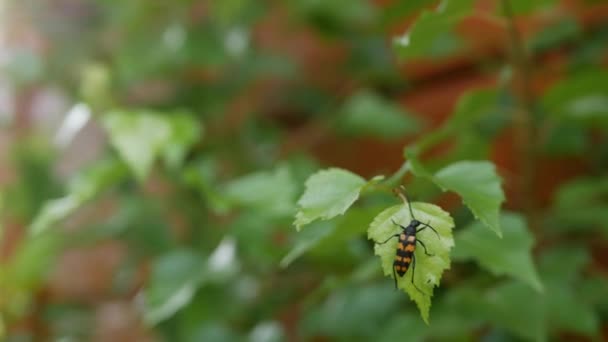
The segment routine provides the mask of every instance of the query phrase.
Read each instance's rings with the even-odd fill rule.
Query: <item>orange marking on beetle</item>
[[[397,249],[402,250],[405,248],[403,244],[400,242],[398,245]]]
[[[415,246],[414,244],[410,244],[405,247],[405,251],[410,252],[414,252],[415,250]]]
[[[407,239],[408,242],[415,242],[416,238],[415,236],[409,236]]]
[[[403,257],[403,262],[407,264],[409,264],[411,262],[411,258],[406,258],[408,257],[404,258]]]
[[[396,256],[395,259],[397,261],[401,262],[403,259],[404,258],[400,256]]]

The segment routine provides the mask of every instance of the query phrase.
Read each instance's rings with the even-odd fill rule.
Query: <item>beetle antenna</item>
[[[401,185],[399,188],[397,188],[394,190],[397,195],[402,199],[404,203],[407,203],[408,207],[412,220],[416,220],[413,213],[411,205],[411,203],[408,198],[406,194],[404,186]]]

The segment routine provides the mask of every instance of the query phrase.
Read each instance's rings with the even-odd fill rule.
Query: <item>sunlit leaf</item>
[[[109,135],[110,141],[121,157],[131,169],[138,180],[143,181],[147,176],[154,162],[170,140],[172,132],[171,123],[160,115],[152,112],[144,111],[129,112],[125,111],[113,111],[106,114],[103,118],[104,125]]]
[[[500,219],[503,230],[503,239],[498,238],[494,233],[489,231],[479,222],[475,222],[455,235],[456,247],[452,256],[457,260],[466,260],[473,259],[481,266],[496,275],[507,275],[521,280],[538,291],[542,290],[542,285],[539,279],[531,254],[534,241],[533,236],[527,228],[525,222],[521,216],[513,214],[503,214]]]
[[[452,234],[454,223],[450,215],[437,206],[431,204],[413,202],[412,207],[415,218],[421,222],[430,224],[438,232],[439,237],[429,228],[416,235],[418,239],[424,242],[431,256],[426,256],[421,245],[415,251],[416,268],[415,275],[412,266],[403,277],[398,279],[398,287],[404,290],[417,305],[424,321],[428,323],[430,306],[434,287],[439,285],[442,273],[450,267],[449,251],[454,245]],[[389,208],[380,213],[371,224],[368,231],[368,238],[376,243],[384,241],[391,236],[402,232],[401,228],[395,225],[392,221],[405,226],[412,220],[407,206],[400,204]],[[393,276],[393,262],[395,257],[397,245],[397,237],[385,244],[376,244],[374,249],[376,255],[380,256],[384,275]],[[416,285],[418,290],[412,284],[412,276]]]
[[[299,207],[294,224],[298,230],[303,226],[315,220],[319,219],[326,220],[342,214],[358,199],[361,189],[367,183],[364,179],[357,175],[345,170],[336,168],[325,169],[310,176],[306,182],[306,189],[298,202]]]

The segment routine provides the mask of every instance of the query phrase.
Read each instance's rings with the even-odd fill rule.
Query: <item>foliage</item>
[[[606,249],[608,245],[608,140],[608,75],[605,69],[608,23],[588,25],[553,1],[502,0],[485,7],[472,0],[396,1],[383,5],[364,0],[265,2],[249,0],[157,2],[119,1],[24,2],[13,0],[0,5],[0,22],[12,28],[0,66],[0,96],[8,88],[17,108],[4,108],[0,97],[0,122],[10,142],[0,155],[10,161],[0,175],[0,224],[0,340],[104,340],[103,314],[120,307],[131,338],[186,341],[381,340],[554,340],[569,336],[601,340],[608,316]],[[452,110],[439,119],[427,112],[412,94],[467,73],[493,80],[478,88],[460,80],[441,89],[462,88]],[[398,291],[392,290],[397,239],[387,240],[412,221],[410,207],[416,219],[433,227],[416,234],[431,255],[416,245],[416,267],[397,279]],[[493,25],[506,35],[493,43],[491,52],[479,50],[466,27],[468,21]],[[71,104],[60,121],[22,113],[50,108],[34,100],[49,92]],[[522,35],[515,25],[521,20],[552,17],[559,20]],[[412,202],[404,202],[391,192],[402,184]],[[591,2],[579,5],[590,12],[602,5]],[[434,92],[424,103],[441,102]],[[399,28],[392,47],[385,42]],[[552,65],[555,53],[565,65]],[[413,21],[404,32],[402,23]]]

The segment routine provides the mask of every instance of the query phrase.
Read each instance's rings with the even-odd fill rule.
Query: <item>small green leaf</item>
[[[299,207],[294,224],[298,230],[303,226],[315,220],[319,219],[326,220],[342,214],[358,199],[361,190],[366,183],[365,179],[357,175],[345,170],[336,168],[329,169],[320,171],[310,176],[306,182],[306,189],[298,202]]]
[[[244,176],[232,181],[225,186],[224,191],[227,199],[236,204],[257,209],[274,216],[291,215],[294,209],[294,202],[296,187],[289,170],[286,166],[281,166],[270,172],[258,172]]]
[[[415,218],[421,222],[430,224],[438,232],[439,238],[431,229],[426,229],[417,235],[417,238],[425,243],[429,253],[433,255],[428,257],[420,246],[415,251],[416,268],[415,275],[411,267],[403,277],[398,279],[398,287],[404,290],[417,305],[424,321],[428,323],[429,313],[433,288],[439,285],[442,273],[450,267],[449,251],[454,245],[452,234],[454,223],[449,214],[433,204],[415,202],[411,204]],[[368,232],[368,238],[376,243],[381,242],[392,236],[401,232],[401,228],[395,225],[392,221],[405,226],[412,220],[407,205],[400,204],[389,208],[378,214],[370,226]],[[393,276],[393,266],[397,245],[397,239],[396,238],[385,244],[375,244],[375,254],[380,256],[384,275]],[[416,285],[423,293],[419,292],[411,283],[413,276]]]
[[[201,137],[203,133],[203,127],[195,117],[187,113],[178,112],[167,116],[167,119],[171,128],[170,136],[162,151],[163,157],[167,165],[171,168],[176,168],[181,166],[188,151]]]
[[[342,110],[342,114],[339,119],[337,128],[347,134],[361,135],[389,139],[394,139],[416,132],[420,127],[419,122],[406,111],[399,106],[369,91],[360,91],[351,97],[345,104]]]
[[[424,11],[414,23],[408,32],[399,37],[395,41],[395,47],[402,58],[409,58],[435,56],[444,56],[455,51],[460,44],[460,42],[452,32],[453,26],[464,17],[469,14],[472,8],[473,0],[443,0],[436,11]]]
[[[153,112],[145,111],[128,112],[126,111],[112,111],[103,117],[103,122],[112,144],[116,149],[121,157],[131,169],[139,181],[143,181],[147,176],[154,162],[163,149],[171,139],[171,123],[160,115]]]
[[[484,225],[494,231],[498,236],[502,236],[499,219],[500,207],[505,198],[501,185],[501,179],[497,174],[493,163],[485,161],[461,161],[452,164],[440,170],[434,175],[433,180],[437,184],[444,190],[448,190],[456,192],[463,200],[477,218],[481,220]]]
[[[168,318],[177,312],[181,308],[189,303],[200,285],[205,269],[205,264],[201,256],[192,251],[183,249],[174,251],[156,260],[152,266],[151,276],[147,286],[144,292],[145,304],[144,320],[153,325]]]
[[[120,181],[126,173],[126,168],[122,163],[116,160],[104,160],[87,169],[73,178],[68,185],[69,192],[66,196],[46,201],[40,211],[34,218],[28,231],[32,234],[39,234],[67,217],[86,202],[90,200],[100,192],[108,188],[112,185]]]
[[[496,235],[485,229],[481,223],[475,222],[468,227],[458,232],[455,237],[457,247],[452,256],[457,260],[464,260],[473,259],[483,267],[496,275],[508,275],[521,280],[538,291],[543,289],[533,261],[531,252],[534,243],[532,235],[527,228],[524,220],[521,216],[513,214],[502,214],[501,219],[501,224],[503,228],[503,238],[499,239]]]
[[[489,116],[494,112],[501,109],[498,107],[499,95],[495,89],[482,89],[467,92],[459,98],[454,112],[446,123],[449,128],[455,131],[466,129],[483,118]]]

